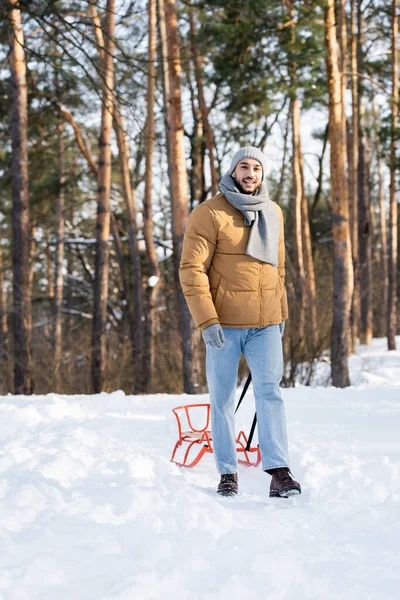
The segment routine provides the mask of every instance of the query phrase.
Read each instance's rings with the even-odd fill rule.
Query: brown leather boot
[[[237,473],[233,474],[222,474],[217,490],[217,493],[223,496],[230,496],[238,494],[238,480]]]
[[[266,471],[272,476],[269,497],[278,497],[287,498],[293,495],[301,494],[301,487],[299,483],[295,481],[288,467],[272,469]]]

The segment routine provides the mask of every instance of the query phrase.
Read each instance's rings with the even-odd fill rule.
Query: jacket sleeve
[[[282,290],[281,305],[282,321],[288,320],[288,308],[287,295],[285,283],[285,253],[284,230],[284,225],[283,216],[281,208],[277,206],[279,215],[280,223],[280,233],[278,251],[278,269],[279,275],[281,279]]]
[[[197,327],[203,329],[219,321],[211,295],[208,275],[208,271],[213,257],[217,241],[217,226],[214,213],[204,202],[193,209],[189,217],[184,239],[179,274],[181,286],[190,311]]]

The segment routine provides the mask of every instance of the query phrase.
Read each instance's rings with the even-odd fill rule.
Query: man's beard
[[[261,184],[254,189],[253,191],[249,191],[243,188],[235,177],[233,177],[235,184],[238,189],[240,193],[248,195],[252,195],[256,193],[261,185]]]

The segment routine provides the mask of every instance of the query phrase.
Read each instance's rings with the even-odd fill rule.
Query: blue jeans
[[[224,474],[237,472],[236,438],[234,415],[238,368],[240,358],[243,353],[251,372],[256,406],[259,443],[264,470],[289,466],[285,410],[279,386],[282,376],[283,367],[282,344],[279,324],[262,328],[223,328],[226,341],[222,349],[207,347],[206,364],[206,372],[210,396],[211,412],[211,422],[214,451],[218,473]]]

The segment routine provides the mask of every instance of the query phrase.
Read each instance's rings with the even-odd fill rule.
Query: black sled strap
[[[253,421],[249,435],[248,440],[246,447],[246,451],[249,451],[251,446],[251,444],[254,434],[257,422],[257,414],[255,413]]]
[[[246,393],[251,381],[251,373],[249,373],[248,377],[244,386],[239,400],[237,406],[235,410],[235,415],[240,405]]]
[[[246,451],[250,451],[251,444],[254,434],[257,422],[257,415],[255,412],[255,414],[249,435],[248,440],[246,447]],[[252,377],[250,372],[244,386],[239,400],[236,408],[235,413],[235,415],[244,397],[251,382]]]

